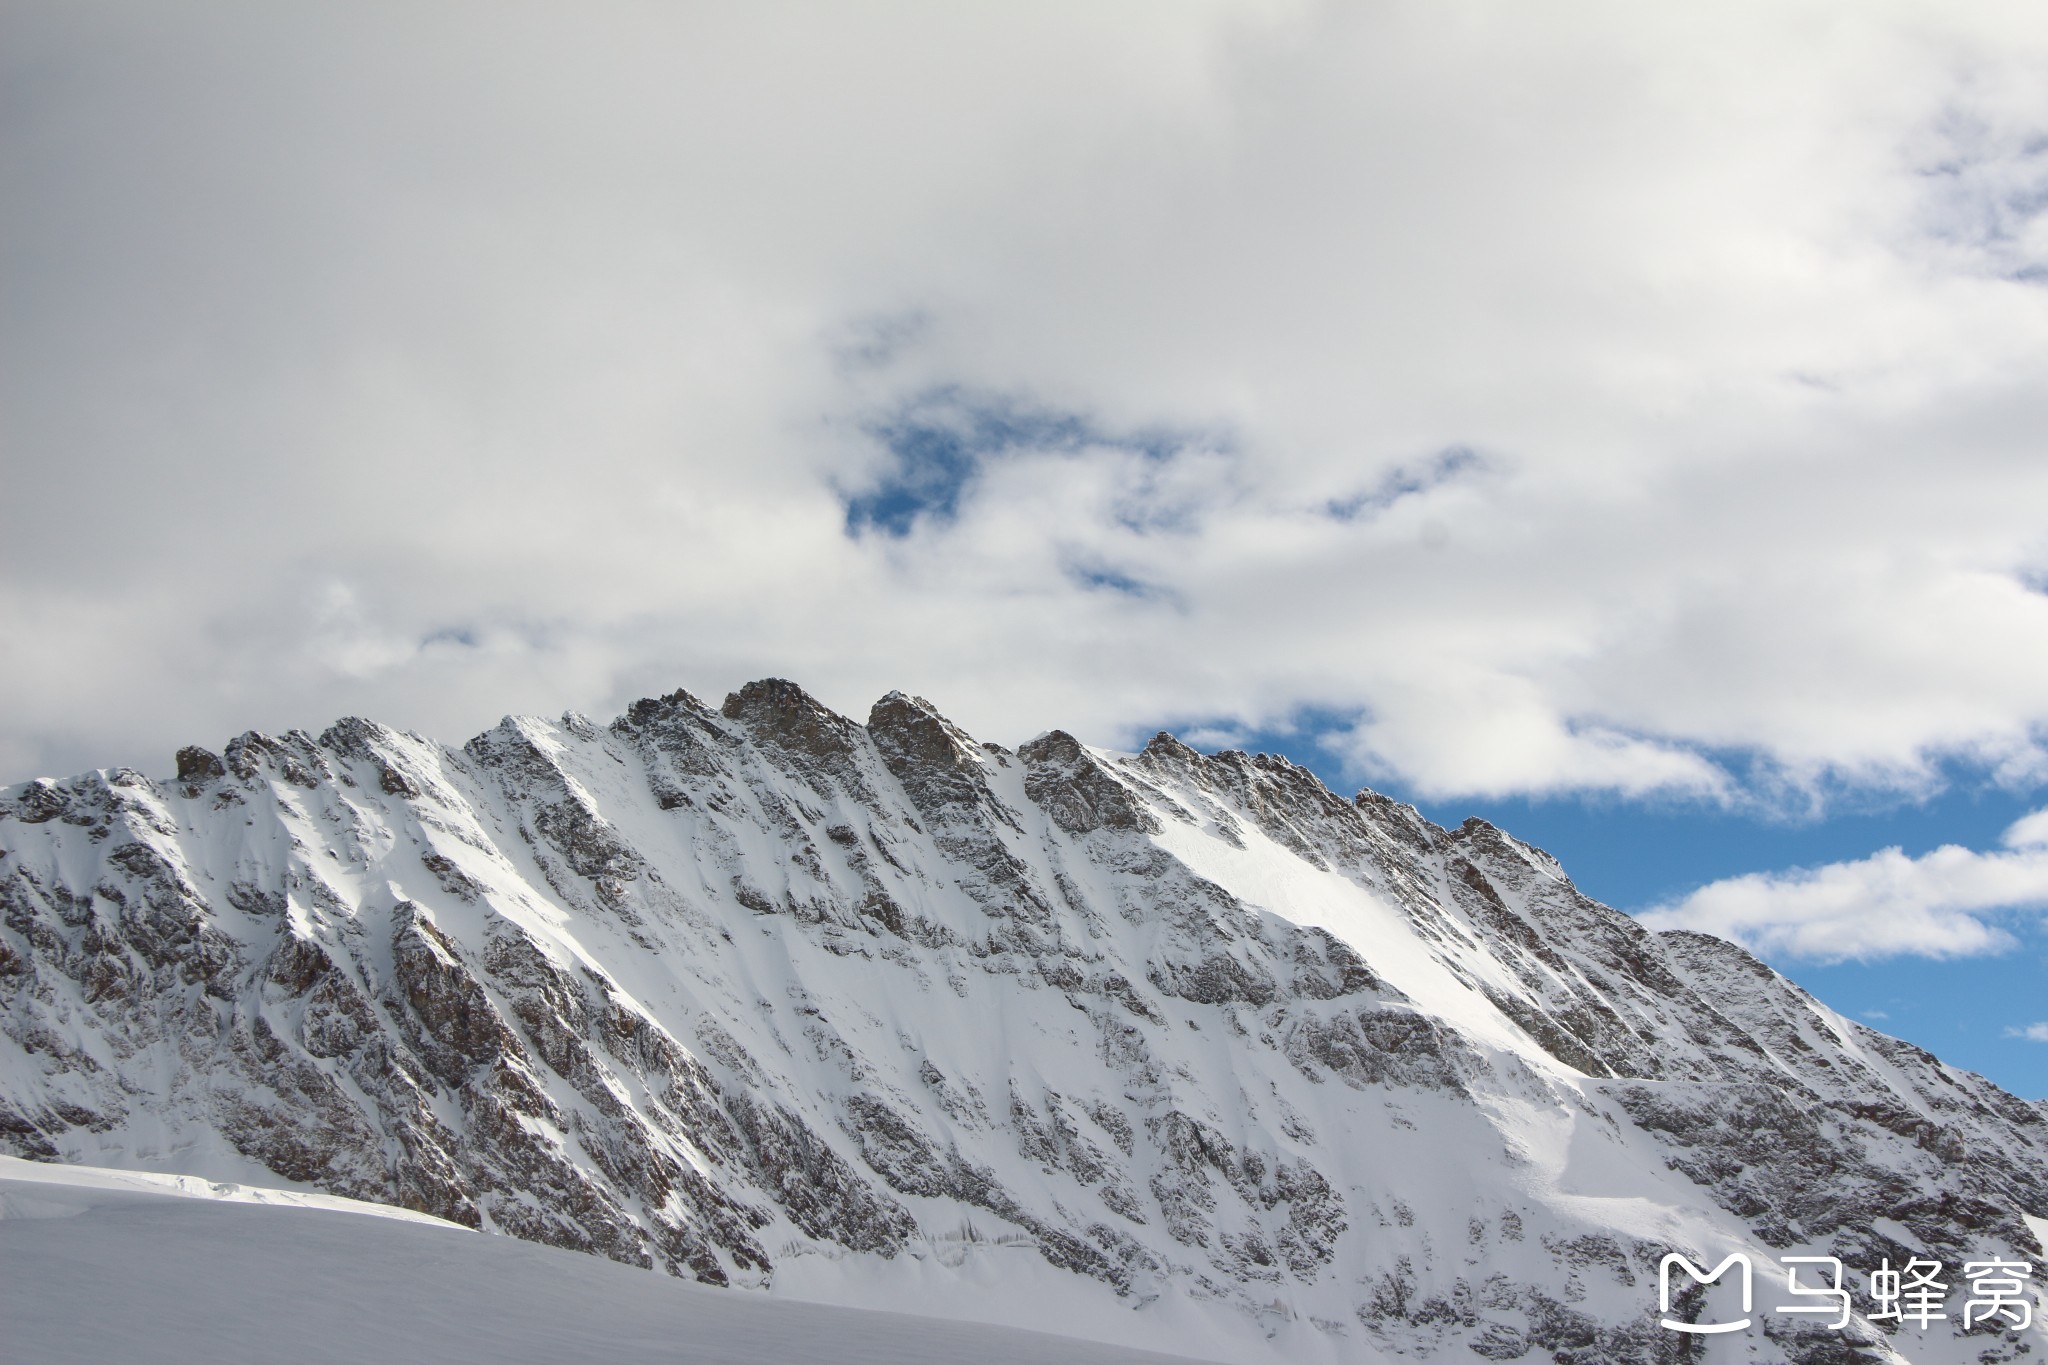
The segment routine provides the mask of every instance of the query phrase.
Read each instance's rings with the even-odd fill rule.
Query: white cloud
[[[1312,711],[1361,719],[1332,741],[1358,768],[1425,795],[1603,789],[1739,800],[1747,779],[1714,756],[1756,754],[1773,781],[1925,786],[1948,756],[2027,782],[2048,773],[2048,549],[2033,510],[2048,503],[2043,135],[2048,37],[2024,3],[1955,7],[1356,6],[1212,3],[930,8],[440,5],[225,10],[22,3],[10,17],[1,361],[0,635],[10,646],[0,777],[119,761],[161,769],[178,743],[365,712],[457,739],[508,709],[607,711],[641,693],[787,674],[855,713],[892,686],[922,692],[992,739],[1061,725],[1110,743],[1177,720],[1247,734]],[[980,460],[951,517],[849,537],[841,494],[886,482],[891,460],[871,429],[937,391],[1076,417],[1092,439],[1027,441]]]
[[[2008,1029],[2008,1036],[2016,1037],[2038,1042],[2048,1043],[2048,1022],[2040,1022],[2020,1028]]]
[[[2016,821],[2002,833],[2001,842],[2009,848],[2030,850],[2048,846],[2048,808],[2030,814]]]
[[[2004,835],[2009,852],[1977,852],[1950,844],[1913,859],[1894,847],[1859,860],[1779,873],[1754,873],[1709,883],[1675,903],[1643,912],[1637,918],[1650,929],[1692,928],[1734,939],[1761,952],[1822,961],[1867,960],[1903,956],[1954,958],[2001,951],[2017,941],[1988,917],[1994,912],[2048,905],[2048,842],[2035,837],[2048,823],[2045,810],[2018,820]]]

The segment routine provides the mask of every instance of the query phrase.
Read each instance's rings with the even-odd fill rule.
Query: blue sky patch
[[[1393,469],[1372,488],[1341,499],[1333,499],[1324,505],[1323,511],[1334,520],[1349,522],[1369,519],[1402,500],[1486,468],[1486,460],[1475,451],[1462,444],[1445,449],[1421,464],[1404,464]]]
[[[1098,563],[1075,563],[1066,566],[1065,571],[1069,579],[1084,588],[1093,591],[1103,591],[1139,599],[1158,600],[1170,598],[1172,593],[1158,585],[1146,582],[1115,568]]]
[[[962,502],[988,462],[1028,452],[1071,454],[1087,449],[1118,450],[1163,463],[1189,446],[1189,434],[1161,429],[1109,431],[1085,414],[1036,405],[1007,396],[973,392],[950,386],[925,392],[863,429],[888,455],[880,476],[864,489],[841,489],[847,535],[857,537],[872,531],[896,538],[906,537],[921,519],[942,524],[955,520]],[[1118,520],[1132,529],[1146,529],[1160,518],[1141,509],[1119,508]],[[1158,515],[1172,521],[1171,509]]]

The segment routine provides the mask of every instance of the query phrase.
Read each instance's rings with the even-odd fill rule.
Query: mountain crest
[[[683,691],[637,701],[610,725],[511,717],[457,749],[361,720],[180,752],[171,782],[120,769],[0,790],[0,1149],[32,1157],[309,1186],[709,1281],[835,1297],[943,1292],[998,1318],[1016,1306],[986,1285],[1028,1281],[1034,1301],[1135,1334],[1180,1331],[1232,1359],[1345,1360],[1386,1353],[1624,1362],[1672,1359],[1653,1293],[1662,1256],[1834,1254],[1850,1264],[2035,1254],[2027,1218],[2048,1218],[2048,1115],[1982,1080],[1830,1012],[1734,944],[1648,930],[1581,895],[1549,856],[1479,820],[1450,831],[1369,790],[1347,800],[1284,758],[1197,751],[1165,734],[1125,756],[1050,730],[1012,752],[975,740],[921,699],[891,692],[857,725],[784,680],[743,686],[715,710]],[[1753,1359],[1900,1358],[1879,1324],[1828,1339],[1768,1318]]]

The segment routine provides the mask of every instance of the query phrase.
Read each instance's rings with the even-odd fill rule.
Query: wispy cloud
[[[1868,960],[1906,956],[1955,959],[2013,947],[2016,939],[1990,917],[1996,912],[2048,905],[2048,810],[2018,820],[2004,833],[2002,851],[1978,852],[1950,844],[1913,859],[1894,847],[1858,860],[1784,872],[1749,874],[1708,884],[1674,903],[1643,912],[1638,918],[1649,928],[1702,930],[1740,941],[1763,952],[1820,961]]]
[[[2048,1022],[2039,1022],[2024,1027],[2008,1029],[2007,1036],[2015,1037],[2037,1042],[2048,1043]]]
[[[1932,237],[1951,246],[1959,260],[1974,261],[1984,272],[2039,285],[2048,285],[2048,121],[2009,98],[2002,100],[2004,119],[1977,108],[1956,106],[1930,124],[1916,141],[1917,168],[1925,180],[1921,222]]]

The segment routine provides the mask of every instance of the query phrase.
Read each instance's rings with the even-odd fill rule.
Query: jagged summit
[[[0,790],[0,1149],[30,1157],[315,1187],[720,1284],[1038,1324],[1049,1311],[1123,1340],[1245,1360],[1365,1360],[1393,1351],[1478,1359],[1657,1360],[1669,1355],[1653,1292],[1661,1256],[1822,1252],[1852,1260],[2034,1254],[2027,1218],[2048,1218],[2048,1119],[2039,1107],[1828,1011],[1738,947],[1699,934],[1655,933],[1581,895],[1550,856],[1479,820],[1448,831],[1376,792],[1345,799],[1284,758],[1198,751],[1163,733],[1136,755],[1107,754],[1054,729],[1011,751],[976,740],[922,699],[891,692],[858,724],[774,678],[707,705],[684,691],[637,701],[612,723],[510,717],[457,749],[361,720],[179,753],[171,781],[119,769]],[[1819,1338],[1791,1318],[1758,1328],[1755,1360],[1818,1360]],[[1886,1359],[1888,1337],[1862,1321],[1831,1341]]]

